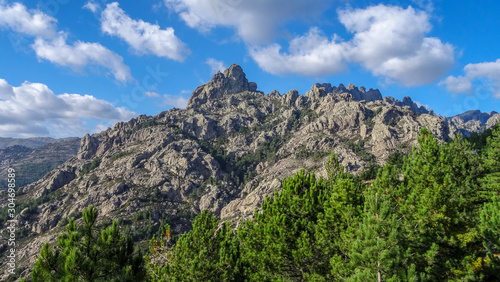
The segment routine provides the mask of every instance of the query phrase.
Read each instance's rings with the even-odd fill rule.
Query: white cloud
[[[183,61],[185,57],[189,52],[185,44],[179,38],[175,36],[173,27],[168,27],[162,30],[159,25],[132,19],[120,8],[118,2],[114,2],[108,5],[101,15],[101,28],[103,32],[113,36],[117,36],[126,42],[139,54],[153,54],[160,57],[168,58],[179,61]]]
[[[93,133],[98,133],[106,130],[111,127],[109,123],[108,124],[98,123],[90,133],[92,134]]]
[[[411,2],[415,4],[418,7],[427,11],[427,12],[431,12],[434,11],[435,7],[434,6],[433,0],[411,0]]]
[[[264,47],[250,47],[250,54],[263,70],[275,74],[283,74],[290,73],[307,76],[318,76],[329,75],[341,72],[346,68],[346,63],[353,62],[359,63],[375,75],[385,77],[386,81],[392,83],[398,83],[408,86],[416,86],[430,84],[444,75],[454,63],[454,48],[449,44],[443,44],[438,38],[424,37],[432,29],[427,12],[419,12],[410,7],[406,9],[392,6],[377,5],[366,9],[346,10],[339,10],[339,19],[349,32],[353,33],[353,38],[346,42],[339,42],[335,34],[331,40],[321,34],[318,28],[312,28],[308,34],[292,39],[289,44],[288,53],[281,52],[281,46],[277,44]]]
[[[188,101],[189,100],[185,98],[180,96],[167,95],[163,95],[162,100],[163,98],[163,102],[160,107],[171,106],[178,108],[185,108],[187,105]]]
[[[500,98],[500,59],[498,59],[494,62],[486,62],[466,65],[464,68],[465,75],[456,77],[452,76],[449,76],[438,84],[445,85],[447,90],[452,92],[459,93],[472,94],[473,92],[475,82],[480,82],[481,80],[485,80],[491,84],[491,91],[496,98]]]
[[[65,93],[57,95],[52,92],[46,84],[26,82],[17,87],[9,85],[6,80],[0,78],[0,107],[2,110],[0,113],[0,136],[24,137],[33,136],[49,135],[57,137],[75,135],[81,135],[89,131],[85,126],[85,119],[100,121],[121,121],[128,120],[137,115],[133,112],[121,107],[114,107],[110,102],[96,98],[90,95],[70,94]]]
[[[56,29],[56,24],[57,20],[49,16],[38,10],[27,10],[26,6],[19,3],[15,3],[9,6],[4,1],[0,1],[0,27],[4,26],[9,28],[16,32],[27,34],[33,36],[39,36],[48,38],[53,37],[57,34]]]
[[[278,27],[289,21],[299,19],[313,19],[324,11],[332,1],[318,0],[311,0],[307,1],[299,0],[289,0],[285,2],[281,0],[257,0],[253,1],[235,0],[164,0],[167,7],[180,15],[181,19],[185,21],[188,26],[206,32],[218,26],[234,27],[238,34],[245,42],[253,44],[269,42],[278,32]]]
[[[205,62],[211,69],[211,73],[217,73],[217,71],[219,71],[223,72],[226,68],[223,61],[220,61],[213,58],[208,58]]]
[[[344,10],[339,11],[339,19],[349,32],[354,34],[353,38],[349,43],[349,61],[358,62],[375,75],[384,77],[390,82],[396,82],[408,86],[416,86],[430,84],[444,75],[454,63],[454,48],[449,44],[444,44],[438,38],[424,37],[432,29],[428,14],[422,11],[417,11],[411,7],[405,9],[393,6],[378,5],[369,7],[366,9]]]
[[[415,104],[419,107],[423,107],[428,110],[429,110],[431,109],[429,105],[427,104],[423,104],[417,101],[414,101]]]
[[[155,98],[160,97],[160,94],[157,93],[152,91],[147,91],[145,92],[146,96],[147,96],[151,98]]]
[[[320,76],[338,73],[344,70],[346,66],[343,62],[345,51],[344,44],[336,43],[336,35],[331,40],[321,35],[318,28],[312,28],[309,33],[303,36],[294,38],[289,45],[289,54],[280,52],[282,47],[276,44],[265,47],[250,47],[250,54],[262,69],[273,74],[285,74],[292,73],[307,76]]]
[[[123,82],[133,80],[129,67],[124,64],[122,57],[98,43],[92,43],[77,41],[70,45],[66,43],[67,35],[63,32],[57,32],[57,20],[38,10],[28,10],[23,4],[17,3],[7,6],[3,0],[0,0],[0,27],[5,26],[15,31],[35,37],[34,44],[31,45],[39,59],[44,59],[56,64],[69,67],[76,71],[81,71],[88,65],[98,65],[110,70],[116,80]]]
[[[93,1],[89,1],[82,7],[87,9],[89,10],[94,13],[96,13],[99,9],[100,11],[100,5],[96,3]]]
[[[9,85],[6,80],[2,79],[0,79],[0,100],[6,100],[11,99],[14,95],[13,89],[12,86]]]
[[[98,43],[92,43],[77,41],[72,45],[67,44],[64,36],[60,35],[55,40],[46,40],[41,38],[37,38],[32,46],[35,51],[38,58],[40,59],[44,59],[56,64],[69,67],[76,71],[81,71],[86,66],[90,64],[98,65],[103,67],[109,69],[116,80],[124,82],[132,80],[132,76],[129,67],[123,63],[123,58],[117,54],[111,51]]]
[[[456,77],[452,76],[448,76],[448,77],[439,83],[439,85],[445,85],[447,90],[451,92],[458,93],[462,93],[471,94],[473,90],[472,84],[469,78],[468,78],[461,76]]]

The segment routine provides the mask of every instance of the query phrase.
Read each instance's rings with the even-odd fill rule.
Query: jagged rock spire
[[[368,102],[373,101],[382,100],[382,95],[378,89],[370,89],[368,92],[364,86],[359,88],[353,84],[349,84],[346,88],[341,82],[338,87],[333,86],[329,83],[325,83],[321,84],[317,83],[311,87],[311,90],[306,93],[306,97],[317,100],[329,93],[338,94],[346,93],[350,93],[354,99],[354,100],[359,101],[364,100]]]
[[[233,64],[222,73],[220,71],[215,74],[209,82],[196,88],[188,102],[187,108],[193,108],[198,107],[206,103],[210,100],[220,98],[225,95],[240,93],[246,91],[257,91],[257,84],[254,82],[248,82],[245,74],[242,68],[237,64]]]

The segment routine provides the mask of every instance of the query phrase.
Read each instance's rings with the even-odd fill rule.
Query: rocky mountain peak
[[[232,64],[229,68],[224,71],[224,77],[232,79],[244,83],[245,81],[248,82],[246,78],[246,75],[240,65],[236,64]]]
[[[383,98],[384,102],[396,105],[401,107],[408,106],[414,112],[418,114],[429,114],[434,115],[434,113],[431,109],[430,111],[425,108],[425,107],[418,104],[412,100],[409,96],[405,96],[402,101],[401,101],[389,96],[387,96]]]
[[[346,88],[341,82],[338,87],[333,86],[329,83],[323,83],[321,84],[317,83],[311,87],[311,90],[306,93],[306,97],[314,99],[318,99],[325,96],[330,93],[337,94],[350,93],[354,100],[359,101],[364,100],[368,102],[377,101],[383,99],[381,94],[378,89],[371,89],[371,87],[369,91],[366,91],[366,88],[362,86],[359,88],[355,85],[350,83]]]
[[[245,74],[242,68],[237,64],[233,64],[222,73],[220,71],[215,74],[209,82],[196,88],[188,102],[187,108],[197,108],[205,104],[211,100],[222,98],[225,95],[235,94],[247,91],[253,92],[257,91],[257,84],[254,82],[248,82]]]
[[[337,91],[348,92],[348,89],[341,83],[340,83],[337,89],[339,90]]]
[[[358,87],[351,83],[349,83],[347,87],[348,90],[355,90],[353,89],[358,90]]]
[[[98,143],[95,137],[87,133],[81,140],[80,145],[80,149],[79,149],[77,157],[82,160],[89,159],[95,155],[97,149]]]

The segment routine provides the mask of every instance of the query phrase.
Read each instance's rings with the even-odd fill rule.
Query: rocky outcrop
[[[409,96],[405,96],[402,101],[393,98],[393,97],[388,96],[383,98],[384,101],[401,107],[407,106],[414,112],[418,114],[429,114],[433,115],[434,114],[432,110],[428,110],[423,106],[418,105],[417,103],[412,100]]]
[[[97,150],[99,144],[98,143],[97,139],[93,136],[87,134],[82,138],[80,148],[78,154],[78,159],[79,159],[83,160],[88,159],[94,156]]]
[[[367,91],[365,87],[358,88],[358,87],[350,83],[347,87],[340,83],[338,87],[332,86],[328,83],[321,84],[317,83],[311,87],[310,91],[306,92],[305,96],[310,99],[312,103],[320,101],[322,97],[324,97],[328,94],[342,94],[347,93],[351,94],[352,98],[357,101],[361,101],[372,102],[383,99],[381,94],[379,90],[375,89],[371,89]]]
[[[445,118],[423,112],[416,112],[411,100],[398,101],[382,98],[378,90],[359,88],[353,85],[314,84],[304,96],[294,89],[285,94],[274,91],[267,95],[257,90],[256,84],[248,82],[240,66],[232,65],[229,69],[217,74],[207,83],[194,91],[186,109],[174,109],[151,116],[142,115],[127,122],[119,122],[111,129],[84,137],[77,155],[38,181],[23,188],[20,192],[19,201],[27,203],[39,202],[36,213],[23,212],[17,219],[32,233],[30,237],[20,238],[20,264],[27,264],[35,259],[42,242],[53,242],[55,234],[64,228],[58,223],[69,216],[73,216],[90,204],[95,205],[107,221],[121,217],[135,235],[136,240],[148,240],[151,234],[141,234],[147,230],[158,227],[167,220],[176,235],[189,229],[192,217],[205,208],[225,220],[234,220],[250,217],[267,196],[280,189],[282,180],[303,167],[325,177],[324,165],[331,151],[335,152],[343,166],[353,173],[360,173],[373,162],[382,164],[393,151],[408,152],[416,142],[419,130],[425,126],[443,141],[453,138],[458,131]],[[147,219],[138,220],[143,213],[149,214]],[[8,198],[0,195],[0,204]]]
[[[257,90],[257,84],[254,82],[248,82],[245,74],[240,66],[236,64],[232,64],[229,68],[224,71],[224,73],[218,72],[213,76],[212,80],[207,83],[196,88],[188,102],[187,108],[196,108],[201,106],[207,104],[207,101],[221,98],[226,95],[240,93],[247,91],[253,92]]]

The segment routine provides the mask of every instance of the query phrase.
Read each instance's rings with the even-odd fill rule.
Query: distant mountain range
[[[447,118],[448,122],[461,131],[464,135],[469,136],[471,132],[477,132],[482,131],[495,125],[500,121],[500,114],[495,111],[488,113],[477,110],[471,110],[452,117]]]
[[[325,176],[324,164],[332,150],[337,154],[342,165],[352,172],[358,174],[371,167],[382,164],[395,152],[408,153],[415,144],[420,129],[425,126],[440,140],[449,140],[461,132],[466,134],[492,126],[500,119],[500,114],[468,113],[449,118],[438,116],[406,97],[402,101],[382,96],[378,90],[348,85],[315,84],[305,95],[299,95],[296,89],[282,94],[275,90],[267,94],[257,90],[257,83],[249,82],[240,65],[233,64],[229,69],[214,75],[211,81],[195,89],[185,109],[172,109],[153,116],[142,115],[127,122],[119,122],[111,129],[83,137],[77,153],[71,148],[80,141],[75,139],[44,145],[49,147],[47,156],[60,154],[49,146],[64,144],[66,161],[40,179],[21,188],[18,193],[17,199],[22,209],[16,218],[25,232],[18,240],[20,248],[18,262],[22,265],[29,265],[34,261],[43,242],[53,242],[62,228],[65,218],[77,215],[90,204],[96,205],[105,221],[118,218],[131,230],[135,241],[148,241],[163,223],[169,223],[175,236],[189,229],[192,218],[202,210],[207,209],[224,220],[234,220],[250,217],[266,196],[280,189],[282,179],[303,168]],[[4,160],[22,159],[25,166],[41,152],[15,146],[18,155],[3,150]],[[0,195],[0,204],[5,204],[6,196]],[[0,245],[0,253],[7,245]]]
[[[17,177],[16,182],[19,187],[29,184],[41,178],[47,173],[77,154],[80,142],[80,138],[72,138],[56,139],[42,137],[44,138],[31,138],[27,139],[9,138],[0,138],[0,143],[3,147],[0,148],[0,190],[7,187],[7,173],[8,167],[15,168]]]
[[[23,146],[29,148],[35,148],[48,144],[67,141],[68,140],[74,140],[73,136],[69,138],[56,139],[49,137],[44,137],[22,138],[8,138],[0,137],[0,149],[2,148],[14,146],[18,145],[19,146]]]

